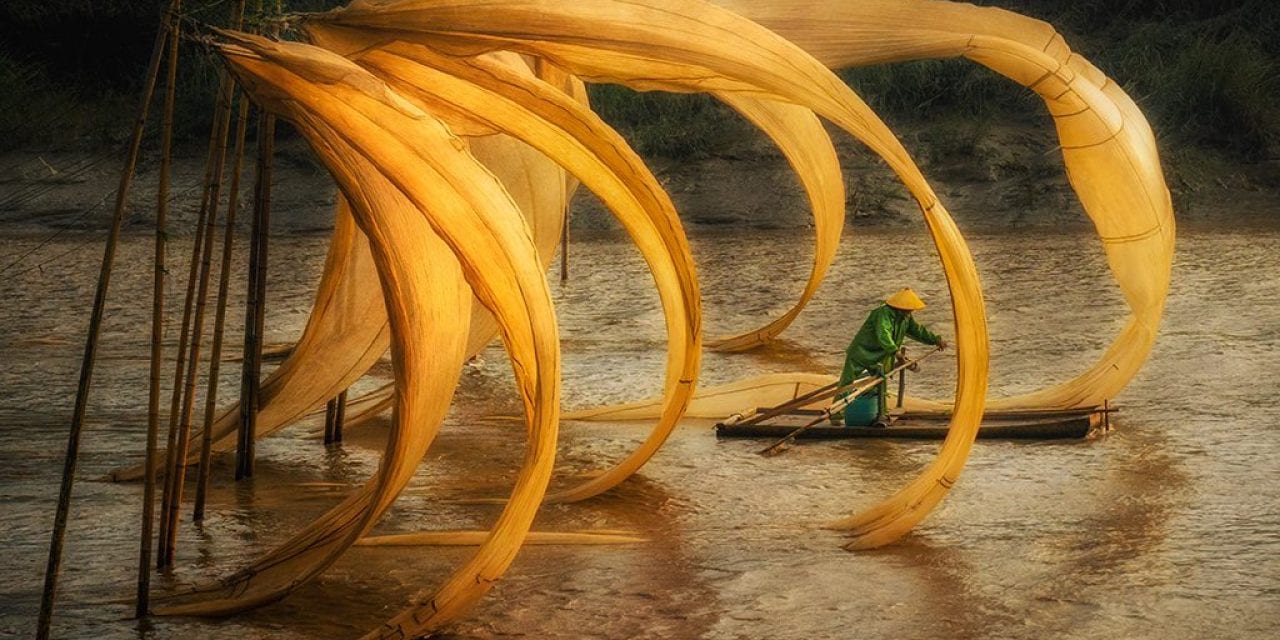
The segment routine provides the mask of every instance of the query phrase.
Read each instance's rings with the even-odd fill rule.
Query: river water
[[[1159,343],[1146,367],[1120,397],[1114,432],[1090,441],[977,444],[963,477],[938,510],[907,539],[886,549],[855,554],[841,550],[843,535],[819,527],[893,493],[930,461],[938,443],[852,441],[801,445],[774,459],[755,456],[759,441],[716,441],[706,421],[689,421],[642,472],[619,489],[585,503],[544,508],[534,528],[541,530],[623,529],[649,539],[635,546],[527,547],[491,594],[445,637],[628,638],[1273,638],[1280,627],[1280,384],[1279,224],[1252,223],[1225,228],[1181,228],[1174,283]],[[323,576],[280,603],[227,620],[130,620],[141,487],[97,481],[104,472],[140,458],[145,411],[150,278],[149,237],[126,235],[111,295],[69,532],[54,635],[69,638],[336,638],[357,636],[398,612],[415,593],[430,590],[469,553],[457,548],[356,548]],[[31,636],[70,413],[102,235],[70,233],[40,248],[40,235],[7,237],[3,262],[32,249],[32,256],[0,276],[0,540],[0,636]],[[1016,393],[1059,380],[1091,363],[1121,324],[1124,309],[1089,231],[1034,228],[970,232],[991,313],[994,393]],[[245,563],[339,500],[343,490],[366,479],[377,463],[386,422],[350,430],[345,446],[324,450],[313,421],[261,442],[256,479],[236,487],[226,460],[215,466],[210,516],[201,527],[182,523],[177,572],[155,580],[160,589],[202,580]],[[664,339],[657,298],[639,256],[622,237],[599,233],[573,243],[570,283],[553,282],[565,352],[564,395],[569,408],[652,396],[660,386]],[[768,371],[836,372],[847,340],[878,296],[908,284],[932,303],[918,317],[949,337],[946,293],[931,248],[918,228],[885,228],[847,233],[841,257],[817,299],[778,345],[753,354],[706,354],[702,381],[713,384]],[[518,410],[503,353],[494,346],[465,372],[452,415],[413,484],[377,531],[486,528],[497,508],[465,504],[465,498],[503,495],[518,465],[523,441],[519,424],[485,418]],[[803,229],[726,233],[705,228],[694,235],[710,335],[744,328],[786,308],[807,275],[811,239]],[[268,341],[290,341],[303,326],[327,240],[302,233],[273,241]],[[558,460],[561,481],[619,459],[645,436],[647,424],[566,423]],[[911,389],[923,395],[947,395],[954,361],[945,353],[916,374]],[[234,389],[236,365],[228,365],[225,389]],[[186,260],[179,238],[169,260]],[[239,293],[228,316],[239,325]],[[169,291],[185,277],[174,268]]]

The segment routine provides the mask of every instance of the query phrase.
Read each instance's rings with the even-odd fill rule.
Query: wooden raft
[[[1076,439],[1087,437],[1092,431],[1102,428],[1107,413],[1115,410],[1096,407],[1089,409],[1054,411],[1018,411],[990,412],[985,415],[977,437],[983,439],[1028,440]],[[807,429],[798,435],[798,439],[839,439],[862,438],[938,440],[946,438],[950,415],[945,413],[917,413],[900,413],[887,428],[818,425]],[[771,418],[761,423],[744,425],[717,423],[714,428],[718,438],[781,438],[821,415],[821,410],[796,409]]]

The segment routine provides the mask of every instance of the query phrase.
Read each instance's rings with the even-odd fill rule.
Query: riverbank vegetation
[[[1121,83],[1144,110],[1157,133],[1172,181],[1191,190],[1210,182],[1273,187],[1274,165],[1280,154],[1280,4],[1265,0],[1226,3],[1214,0],[1005,0],[988,2],[1053,23],[1074,49]],[[903,136],[910,139],[908,147],[926,162],[958,161],[974,157],[1001,142],[1009,127],[1048,127],[1048,120],[1039,98],[976,64],[954,58],[842,70],[840,74]],[[642,152],[674,158],[722,154],[749,129],[726,109],[701,96],[649,96],[614,87],[592,87],[595,108],[628,135]]]
[[[1280,7],[1271,0],[1246,0],[1230,3],[1213,0],[983,0],[1051,22],[1074,48],[1124,85],[1148,115],[1159,136],[1173,182],[1192,188],[1202,182],[1241,179],[1252,183],[1276,172],[1247,168],[1273,166],[1280,154],[1280,110],[1274,103],[1280,92]],[[118,144],[128,130],[162,0],[10,0],[0,5],[0,130],[0,139],[12,148],[102,148]],[[1037,98],[980,67],[962,60],[937,60],[841,71],[841,75],[871,103],[924,161],[962,160],[982,153],[1010,127],[1044,128],[1048,122]],[[726,108],[705,97],[638,93],[608,85],[591,88],[594,106],[647,156],[679,160],[735,155],[752,131]],[[215,62],[194,43],[187,43],[177,116],[179,142],[197,146],[204,140],[215,83]],[[224,0],[186,2],[189,23],[222,23],[229,3]],[[342,3],[333,0],[286,1],[289,10],[315,10]]]

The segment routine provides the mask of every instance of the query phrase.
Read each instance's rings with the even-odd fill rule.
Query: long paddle
[[[725,425],[746,426],[755,424],[812,401],[833,396],[850,387],[852,385],[837,388],[838,382],[833,382],[796,397],[781,404],[770,408],[762,413],[756,412],[744,416],[740,414],[735,414],[724,421]]]
[[[778,454],[801,433],[829,419],[830,415],[836,411],[842,410],[858,396],[875,387],[894,374],[914,365],[941,351],[941,346],[936,348],[913,360],[906,361],[899,365],[880,375],[872,377],[868,382],[857,384],[849,395],[833,404],[822,412],[818,417],[793,431],[770,446],[758,452],[761,456],[770,456]]]
[[[761,412],[755,409],[745,415],[741,414],[733,414],[722,423],[727,426],[744,427],[754,425],[787,412],[797,407],[811,402],[828,398],[853,388],[859,382],[856,380],[848,384],[837,387],[838,382],[834,382],[818,388]],[[899,397],[899,406],[901,406],[902,389],[900,384]]]

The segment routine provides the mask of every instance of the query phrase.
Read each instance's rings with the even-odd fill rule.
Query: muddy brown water
[[[534,527],[541,530],[626,529],[650,540],[630,547],[528,547],[488,597],[444,637],[629,638],[1272,638],[1280,627],[1280,415],[1276,400],[1280,367],[1280,225],[1181,228],[1172,292],[1159,342],[1144,370],[1122,395],[1114,433],[1088,442],[978,443],[959,483],[937,511],[907,539],[882,551],[842,552],[843,535],[819,527],[892,493],[930,461],[938,443],[856,441],[803,444],[776,458],[756,457],[757,441],[716,441],[706,421],[686,423],[642,473],[613,492],[585,503],[545,507]],[[398,612],[416,593],[428,592],[467,557],[466,549],[353,548],[327,573],[281,602],[229,619],[131,619],[141,486],[95,481],[111,467],[140,459],[145,418],[150,262],[149,237],[129,234],[122,247],[92,398],[55,622],[56,638],[336,638],[357,636]],[[33,630],[67,427],[100,251],[101,234],[70,233],[39,249],[40,236],[9,236],[4,260],[30,250],[43,268],[0,274],[0,536],[0,636],[30,637]],[[1027,391],[1083,368],[1103,350],[1125,311],[1089,231],[1033,229],[969,233],[990,304],[995,393]],[[217,464],[209,519],[200,527],[182,524],[177,571],[156,581],[160,590],[226,573],[281,541],[370,475],[377,463],[386,422],[350,431],[344,447],[325,450],[313,420],[260,443],[257,478],[236,486],[227,460]],[[574,243],[569,284],[553,284],[563,340],[567,407],[632,400],[658,391],[664,357],[661,311],[641,259],[625,240],[604,233]],[[945,291],[931,248],[918,229],[853,230],[820,296],[777,346],[753,354],[706,354],[702,379],[709,384],[767,371],[837,371],[844,345],[877,295],[911,283],[932,302],[920,318],[950,336]],[[488,418],[517,410],[503,353],[493,346],[466,370],[447,424],[411,487],[377,528],[381,532],[487,527],[497,510],[457,499],[503,495],[515,474],[523,443],[519,424]],[[710,334],[744,328],[786,308],[807,275],[810,238],[804,230],[727,233],[703,230],[694,236]],[[327,240],[321,235],[295,235],[273,243],[268,340],[288,341],[304,324]],[[557,483],[620,458],[646,435],[645,424],[566,423],[563,430]],[[932,360],[910,383],[921,394],[948,394],[954,362],[949,354]],[[227,366],[223,389],[236,389],[236,366]],[[180,239],[169,260],[186,260]],[[174,267],[169,291],[185,276]]]

